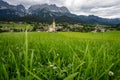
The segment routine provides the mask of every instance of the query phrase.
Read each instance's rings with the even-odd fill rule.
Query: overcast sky
[[[51,4],[55,4],[59,6],[64,6],[68,8],[72,13],[79,15],[94,15],[106,18],[120,18],[120,0],[3,0],[9,2],[11,4],[17,5],[18,4],[22,4],[27,8],[31,5],[38,4],[42,4],[46,3]]]

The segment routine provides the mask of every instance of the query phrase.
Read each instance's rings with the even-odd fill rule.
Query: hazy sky
[[[66,6],[72,13],[80,15],[94,15],[107,18],[120,18],[120,0],[3,0],[9,2],[11,4],[15,4],[15,5],[19,4],[23,4],[24,6],[28,8],[30,5],[39,4],[47,3],[50,4],[55,4],[59,6]]]

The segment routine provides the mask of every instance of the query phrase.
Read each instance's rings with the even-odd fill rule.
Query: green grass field
[[[114,32],[96,33],[90,33],[70,32],[62,32],[54,33],[40,32],[10,33],[0,33],[0,80],[119,80],[120,78],[120,32],[118,31],[112,31]],[[111,76],[110,74],[111,71]]]
[[[26,23],[19,24],[15,23],[11,23],[7,24],[8,23],[5,24],[0,24],[0,26],[3,26],[14,29],[26,29],[26,26],[30,26],[29,27],[28,29],[32,29],[34,27]]]

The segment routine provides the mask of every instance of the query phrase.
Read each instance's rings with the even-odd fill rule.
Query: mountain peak
[[[24,15],[26,11],[25,7],[21,4],[16,6],[17,5],[12,5],[2,0],[0,0],[0,13],[1,11],[0,15],[2,15],[6,14],[8,16],[14,15],[17,16],[15,15],[20,16],[24,16]],[[5,15],[4,17],[6,17]]]
[[[0,0],[0,6],[3,7],[9,7],[9,4],[6,2],[2,0]]]
[[[54,4],[49,5],[47,4],[38,4],[36,5],[32,5],[29,9],[28,11],[31,13],[35,11],[40,11],[44,9],[50,10],[49,11],[49,12],[62,13],[70,13],[70,11],[65,7],[59,7]]]
[[[21,4],[17,5],[17,6],[21,7],[25,7]]]
[[[21,4],[20,4],[16,6],[18,9],[25,9],[25,7]]]
[[[51,4],[52,6],[56,6],[56,4]]]

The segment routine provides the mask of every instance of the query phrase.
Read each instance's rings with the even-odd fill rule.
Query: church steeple
[[[52,27],[55,29],[56,28],[55,19],[53,19]]]
[[[56,30],[56,25],[55,20],[54,18],[51,26],[50,25],[48,32],[55,32]]]

